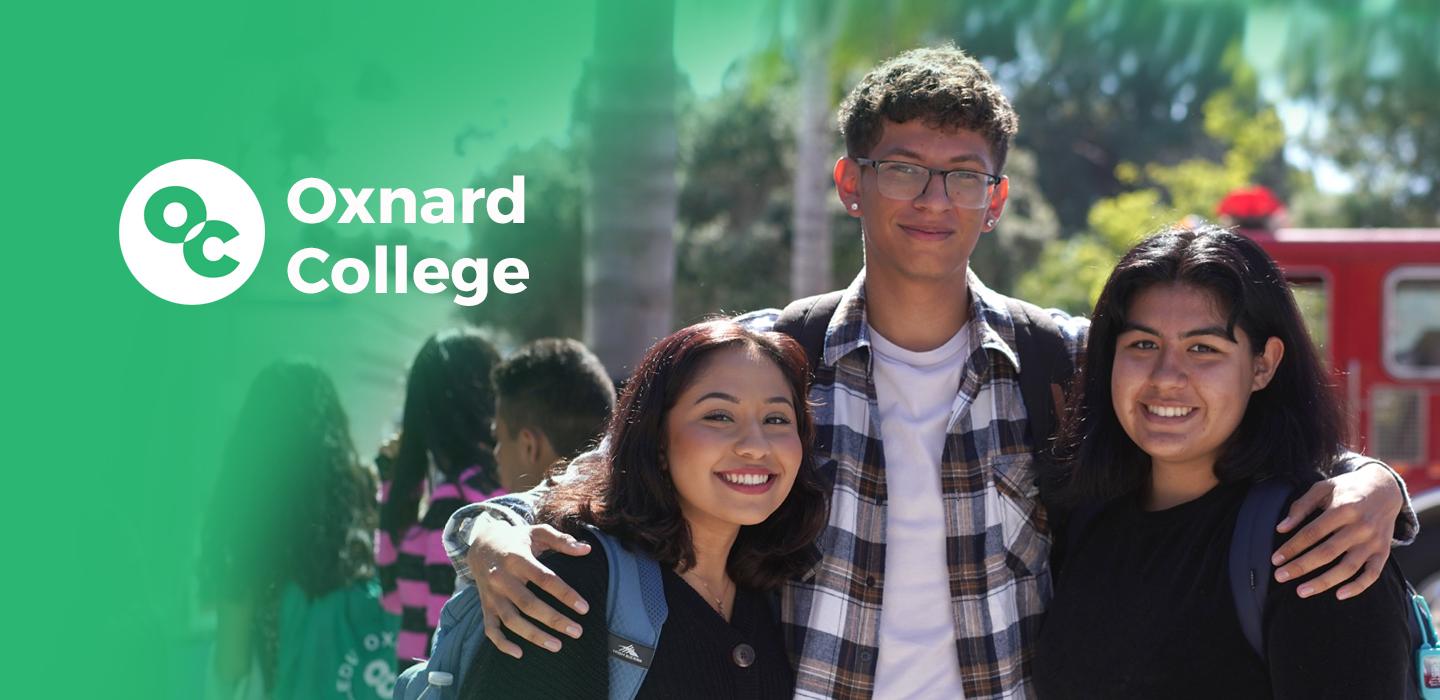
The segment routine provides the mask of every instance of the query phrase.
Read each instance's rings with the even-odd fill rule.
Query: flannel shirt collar
[[[971,347],[993,350],[1012,364],[1017,372],[1021,369],[1018,355],[1012,346],[1015,335],[1014,324],[1004,297],[987,288],[972,270],[967,269],[967,283],[971,302],[970,319]],[[870,347],[869,330],[865,304],[865,271],[863,267],[842,295],[826,332],[821,361],[824,366],[836,366],[843,357],[853,352]]]

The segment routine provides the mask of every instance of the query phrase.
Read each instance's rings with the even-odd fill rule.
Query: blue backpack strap
[[[476,587],[468,583],[455,592],[442,608],[440,618],[433,638],[429,659],[414,665],[402,672],[397,679],[393,697],[397,700],[415,700],[426,690],[428,673],[434,671],[450,673],[453,679],[449,693],[458,693],[470,664],[480,647],[488,641],[484,634],[483,611]]]
[[[668,611],[659,565],[652,559],[629,550],[617,539],[592,527],[592,531],[605,548],[609,569],[607,612],[610,692],[610,700],[633,700],[641,686],[653,658]]]
[[[1265,660],[1263,629],[1265,602],[1273,571],[1271,561],[1276,525],[1293,486],[1284,480],[1272,479],[1251,486],[1242,503],[1235,524],[1230,547],[1228,571],[1230,587],[1241,628],[1251,648],[1261,659]]]

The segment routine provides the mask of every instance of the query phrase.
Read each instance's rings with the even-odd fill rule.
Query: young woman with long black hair
[[[1094,510],[1064,562],[1034,663],[1037,690],[1043,698],[1403,698],[1415,652],[1408,642],[1409,601],[1397,568],[1390,562],[1377,583],[1348,600],[1307,590],[1308,575],[1270,586],[1264,603],[1263,654],[1257,655],[1246,640],[1229,586],[1229,550],[1239,508],[1253,484],[1276,479],[1294,487],[1293,499],[1307,486],[1322,479],[1344,449],[1344,420],[1282,272],[1257,244],[1243,236],[1209,227],[1166,230],[1138,244],[1117,265],[1097,302],[1077,397],[1060,445],[1072,452],[1071,496]],[[1276,549],[1290,536],[1275,534]]]
[[[504,493],[493,453],[496,400],[490,375],[500,356],[493,346],[473,329],[453,329],[427,338],[410,367],[397,453],[393,461],[380,458],[382,487],[377,558],[387,608],[402,617],[397,649],[400,669],[427,657],[441,608],[454,591],[454,575],[441,541],[441,530],[451,514],[462,506]]]

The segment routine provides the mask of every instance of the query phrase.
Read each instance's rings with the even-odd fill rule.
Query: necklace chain
[[[692,580],[697,582],[704,588],[707,595],[713,599],[713,607],[723,618],[725,614],[723,601],[721,597],[715,595],[713,591],[705,581],[696,576]],[[680,575],[685,578],[689,578],[693,570],[687,570]]]

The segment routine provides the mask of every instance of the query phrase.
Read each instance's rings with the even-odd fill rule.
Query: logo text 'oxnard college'
[[[224,298],[239,288],[256,269],[264,246],[264,218],[258,199],[244,180],[225,166],[199,158],[171,161],[152,170],[135,185],[123,205],[119,226],[120,249],[129,269],[140,284],[160,298],[182,305],[202,305]]]

